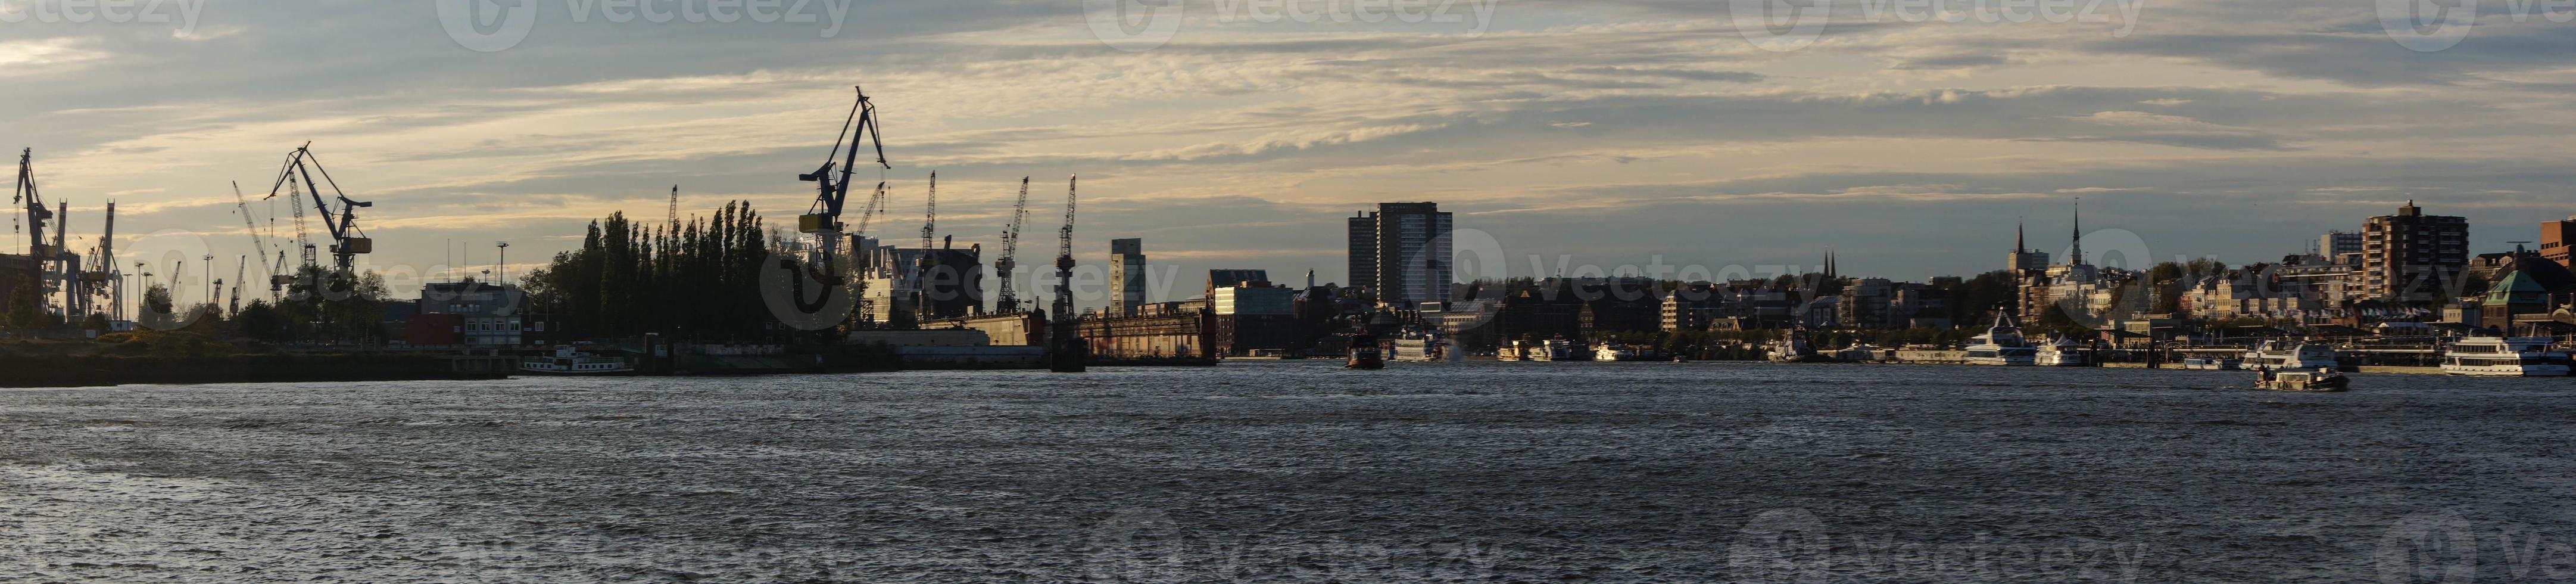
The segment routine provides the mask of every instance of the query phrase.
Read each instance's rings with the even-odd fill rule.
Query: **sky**
[[[2478,252],[2535,238],[2539,222],[2576,214],[2568,136],[2576,126],[2576,8],[2549,1],[1851,0],[1049,0],[527,0],[335,1],[141,0],[112,12],[69,0],[0,0],[0,147],[31,148],[45,198],[70,203],[74,248],[94,246],[102,204],[117,201],[120,264],[217,254],[221,276],[252,249],[230,185],[238,181],[258,222],[292,239],[288,208],[264,199],[286,153],[307,141],[360,211],[377,251],[361,263],[412,287],[423,277],[491,269],[505,240],[513,274],[579,243],[584,223],[616,211],[658,220],[676,183],[685,215],[748,199],[777,226],[811,204],[811,185],[795,179],[823,161],[860,84],[880,108],[893,197],[877,234],[916,237],[926,176],[940,173],[939,232],[966,243],[996,244],[1020,177],[1036,181],[1023,257],[1053,256],[1066,177],[1081,175],[1077,258],[1105,265],[1109,239],[1136,237],[1166,274],[1156,299],[1191,297],[1205,268],[1267,268],[1277,280],[1343,281],[1344,218],[1379,201],[1436,201],[1504,276],[1539,276],[1649,266],[1724,276],[1812,270],[1831,247],[1844,274],[1911,280],[2000,269],[2020,222],[2038,249],[2064,249],[2079,196],[2090,253],[2161,260],[2210,256],[2241,265],[2304,251],[2316,236],[2415,201],[2432,213],[2468,216]]]

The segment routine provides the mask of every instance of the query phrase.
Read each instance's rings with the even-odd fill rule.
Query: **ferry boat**
[[[631,375],[636,371],[633,363],[623,358],[596,355],[578,351],[570,346],[558,346],[551,357],[533,357],[524,359],[518,368],[525,373],[544,375],[598,375],[602,376]]]
[[[1433,362],[1454,360],[1447,340],[1435,335],[1426,334],[1397,339],[1394,343],[1393,352],[1393,360],[1400,362]]]
[[[2255,384],[2256,389],[2280,391],[2343,392],[2348,388],[2349,378],[2329,368],[2310,370],[2263,371]]]
[[[2243,367],[2241,359],[2222,357],[2189,357],[2181,361],[2182,368],[2186,370],[2216,371],[2239,370]]]
[[[2257,347],[2244,355],[2242,364],[2244,368],[2287,371],[2292,370],[2322,369],[2333,370],[2339,367],[2336,350],[2330,345],[2310,342],[2292,343],[2274,340],[2261,342]]]
[[[1767,354],[1769,361],[1780,363],[1802,363],[1827,362],[1831,359],[1816,352],[1807,338],[1806,330],[1802,328],[1795,328],[1783,332],[1781,339],[1772,345]]]
[[[1348,349],[1349,353],[1345,369],[1372,370],[1382,369],[1384,365],[1379,344],[1373,334],[1364,331],[1353,334]]]
[[[1993,326],[1984,334],[1972,337],[1968,344],[1964,362],[1973,365],[2027,366],[2036,365],[2037,348],[2031,346],[2023,336],[2020,328],[2014,324],[2009,315],[1999,313]]]
[[[2038,346],[2034,358],[2034,363],[2039,366],[2083,366],[2087,364],[2085,354],[2080,350],[2081,346],[2069,338],[2057,337],[2042,343]]]
[[[2493,376],[2570,376],[2569,355],[2552,349],[2550,339],[2538,337],[2469,337],[2453,343],[2444,356],[2442,367],[2445,373],[2456,375]]]
[[[1570,340],[1559,337],[1545,340],[1534,350],[1524,354],[1525,360],[1538,361],[1575,361],[1580,360]]]

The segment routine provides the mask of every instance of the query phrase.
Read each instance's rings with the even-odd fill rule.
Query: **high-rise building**
[[[1131,317],[1138,315],[1139,310],[1146,302],[1146,289],[1147,260],[1142,250],[1141,239],[1130,238],[1111,240],[1110,277],[1112,296],[1108,311],[1111,316]]]
[[[2371,296],[2401,302],[2427,303],[2445,300],[2450,286],[2468,266],[2468,223],[2464,217],[2427,215],[2410,200],[2393,215],[2372,217],[2366,221],[2363,230],[2362,262],[2365,293]]]
[[[1453,271],[1450,261],[1453,251],[1451,240],[1453,226],[1451,213],[1438,211],[1435,202],[1414,203],[1380,203],[1377,211],[1363,213],[1348,219],[1349,249],[1348,261],[1352,276],[1352,285],[1370,290],[1382,305],[1410,309],[1424,302],[1444,302],[1451,295]]]
[[[2541,225],[2540,246],[2539,252],[2543,258],[2559,263],[2563,267],[2576,269],[2576,257],[2571,257],[2571,253],[2576,251],[2576,216],[2570,216],[2567,220],[2546,222]]]
[[[2362,253],[2363,243],[2363,234],[2334,230],[2320,236],[2317,243],[2317,254],[2326,258],[2333,258],[2347,254],[2355,254]]]

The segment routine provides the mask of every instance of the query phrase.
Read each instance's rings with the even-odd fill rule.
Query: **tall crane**
[[[1026,218],[1030,179],[1024,176],[1010,219],[1002,235],[1003,251],[994,265],[999,282],[996,311],[1005,314],[1014,314],[1022,311],[1013,283],[1013,272],[1016,265],[1015,257],[1021,228]]]
[[[671,189],[668,201],[667,221],[673,229],[675,233],[679,224],[678,212],[679,200],[679,187],[675,184]]]
[[[32,148],[25,148],[22,152],[13,192],[12,204],[23,204],[30,238],[29,252],[39,271],[36,294],[49,302],[55,280],[60,277],[62,258],[59,244],[49,245],[46,239],[46,229],[59,216],[42,201],[32,171]]]
[[[243,255],[237,262],[237,273],[230,291],[228,314],[239,314],[241,309],[240,302],[242,288],[245,282],[247,261],[248,255]]]
[[[311,243],[304,208],[300,201],[302,197],[302,189],[300,181],[292,176],[288,177],[290,193],[287,201],[293,216],[296,232],[296,238],[299,248],[300,262],[296,276],[300,276],[301,268],[317,266],[316,246]]]
[[[254,255],[262,258],[263,268],[270,283],[273,297],[280,289],[283,283],[278,276],[278,270],[269,263],[268,248],[256,222],[247,207],[246,200],[236,180],[232,184],[237,200],[237,211],[243,219],[248,233],[254,244]]]
[[[836,270],[834,259],[840,245],[841,227],[840,218],[858,160],[859,140],[864,137],[874,148],[877,155],[875,162],[882,169],[892,168],[885,158],[873,104],[861,87],[857,89],[857,99],[831,151],[821,166],[813,172],[799,175],[799,180],[817,183],[818,197],[807,213],[799,217],[799,232],[815,235],[818,241],[816,262],[829,270]],[[837,164],[841,173],[836,180],[831,174]],[[842,148],[845,142],[849,146],[845,155]],[[841,161],[832,160],[836,156],[843,156]]]
[[[299,178],[308,189],[314,207],[319,213],[334,242],[330,247],[334,260],[335,270],[345,275],[353,270],[355,255],[372,253],[372,239],[366,237],[356,224],[355,209],[372,207],[372,203],[350,199],[337,185],[310,150],[309,142],[290,153],[269,196],[273,198],[289,185],[290,180]],[[336,217],[330,200],[323,199],[322,188],[325,184],[329,186],[339,205]],[[323,181],[316,182],[313,176],[316,171],[320,172]]]
[[[932,304],[930,290],[934,268],[938,265],[937,252],[934,246],[936,215],[937,174],[934,170],[930,176],[928,191],[925,201],[925,222],[921,232],[920,254],[916,261],[913,275],[916,321],[925,325],[936,316],[937,312]]]
[[[1058,282],[1055,293],[1052,318],[1047,330],[1052,338],[1049,352],[1050,370],[1056,372],[1080,372],[1084,370],[1083,357],[1085,350],[1080,341],[1076,329],[1080,320],[1074,316],[1070,282],[1075,264],[1073,257],[1073,234],[1078,188],[1078,176],[1069,179],[1065,221],[1060,231],[1060,252],[1056,262]]]

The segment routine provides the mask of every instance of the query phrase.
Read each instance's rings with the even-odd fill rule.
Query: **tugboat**
[[[1349,356],[1345,366],[1346,369],[1368,370],[1378,370],[1384,367],[1380,347],[1374,335],[1363,330],[1352,335],[1348,348]]]
[[[532,357],[522,361],[519,368],[524,373],[543,375],[585,375],[608,376],[631,375],[635,373],[635,366],[625,358],[601,356],[578,351],[572,346],[557,346],[552,357]]]
[[[2302,370],[2274,371],[2267,369],[2263,370],[2255,384],[2255,389],[2278,391],[2334,392],[2346,391],[2349,383],[2347,377],[2328,368],[2312,370]]]

